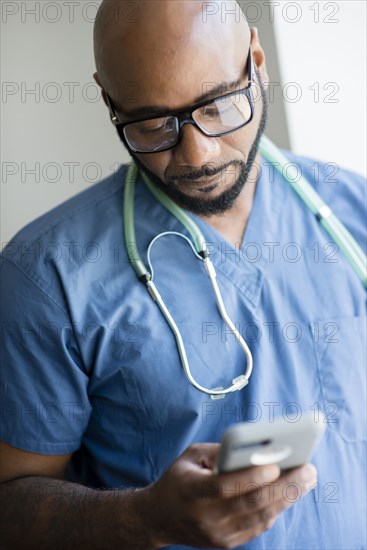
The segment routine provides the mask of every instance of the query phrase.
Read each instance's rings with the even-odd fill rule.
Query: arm
[[[315,483],[315,471],[311,467],[310,478],[305,478],[306,468],[298,468],[280,476],[279,468],[275,466],[256,467],[223,475],[213,474],[213,468],[218,448],[217,444],[199,444],[190,446],[171,466],[157,482],[143,489],[129,491],[119,490],[96,490],[35,473],[44,467],[47,474],[60,475],[71,456],[53,457],[28,453],[2,445],[2,451],[8,454],[8,458],[23,455],[20,477],[10,480],[5,470],[4,482],[0,485],[2,492],[2,531],[6,548],[38,549],[77,549],[128,548],[132,550],[146,550],[170,544],[183,544],[199,547],[233,548],[250,540],[268,529],[280,513],[295,502],[284,498],[284,487],[291,481],[298,484],[302,495]],[[27,455],[32,455],[31,460],[37,467],[24,467]]]
[[[0,518],[1,548],[8,549],[16,548],[44,550],[51,548],[57,549],[77,549],[127,548],[134,550],[147,550],[152,547],[144,529],[146,514],[143,509],[143,498],[144,490],[96,490],[74,483],[64,481],[62,476],[72,455],[41,455],[20,450],[0,442],[1,473],[0,496]]]

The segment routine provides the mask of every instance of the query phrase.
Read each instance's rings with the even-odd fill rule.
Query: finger
[[[210,505],[215,507],[218,513],[218,518],[225,518],[234,513],[242,513],[244,508],[243,501],[240,505],[240,512],[237,511],[238,503],[248,493],[252,493],[266,484],[277,479],[280,473],[279,467],[275,465],[269,465],[267,466],[252,467],[244,470],[227,474],[205,476],[207,477],[200,476],[199,483],[197,477],[195,485],[196,493],[203,503],[210,503]],[[254,497],[248,506],[250,512],[252,512],[254,507]]]
[[[218,525],[222,536],[223,542],[226,548],[232,548],[245,543],[260,535],[272,527],[282,512],[295,504],[300,499],[292,500],[282,498],[276,502],[252,514],[245,514],[241,516],[232,517],[230,521],[226,524]],[[306,492],[303,490],[302,495]]]
[[[245,510],[256,512],[273,503],[279,502],[283,500],[292,504],[297,502],[309,491],[314,487],[317,480],[314,468],[304,468],[298,472],[297,478],[294,474],[281,476],[277,481],[270,484],[264,484],[259,491],[245,495],[243,501]],[[237,505],[238,511],[241,506]]]
[[[313,487],[317,480],[316,473],[316,469],[310,464],[286,473],[273,482],[269,483],[255,483],[252,481],[247,485],[234,484],[222,486],[220,491],[221,497],[221,508],[220,513],[222,518],[229,518],[236,515],[251,514],[255,513],[274,503],[284,499],[292,503],[297,501],[309,490]]]
[[[239,490],[244,494],[252,491],[262,484],[272,482],[278,479],[280,475],[280,470],[279,466],[275,464],[271,464],[271,465],[251,467],[233,472],[216,475],[212,480],[218,484],[219,492],[219,496],[224,500],[236,498]]]
[[[213,470],[216,462],[218,452],[220,447],[220,443],[197,443],[191,445],[184,451],[180,457],[196,465],[205,470],[210,470],[211,474]]]
[[[211,479],[218,484],[218,494],[222,500],[238,499],[239,495],[243,495],[257,490],[264,485],[277,481],[281,483],[302,482],[316,483],[317,479],[317,469],[311,464],[306,464],[282,473],[281,472],[278,465],[275,464],[271,465],[253,467],[226,474],[221,474]]]
[[[222,544],[227,548],[233,548],[246,543],[259,536],[271,528],[277,520],[282,510],[278,510],[275,506],[271,510],[267,510],[262,512],[261,516],[257,517],[253,516],[251,518],[247,516],[245,521],[243,522],[238,521],[237,525],[232,527],[232,529],[227,532],[222,532],[223,539]]]
[[[256,491],[239,495],[231,500],[222,503],[219,523],[222,529],[233,532],[233,527],[238,521],[245,528],[249,528],[254,524],[263,524],[272,519],[272,515],[297,503],[315,484],[315,468],[303,468],[298,471],[297,482],[294,478],[294,473],[290,475],[284,475],[276,482],[265,484],[258,487]]]
[[[296,480],[299,479],[305,481],[313,479],[315,483],[317,480],[317,470],[315,466],[311,463],[307,463],[299,467],[288,470],[282,473],[281,479],[285,479],[288,481]]]

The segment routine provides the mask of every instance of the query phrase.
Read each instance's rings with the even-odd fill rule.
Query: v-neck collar
[[[263,159],[260,175],[256,187],[253,203],[241,245],[238,251],[215,228],[198,216],[187,211],[188,215],[192,217],[199,227],[213,250],[211,257],[217,271],[221,272],[247,299],[255,310],[257,306],[269,264],[269,249],[265,243],[271,243],[277,241],[280,215],[283,207],[286,191],[286,184],[279,175],[270,169],[269,164]]]
[[[211,251],[211,258],[216,270],[246,298],[249,309],[255,313],[269,266],[269,245],[278,241],[280,237],[280,227],[279,223],[287,195],[287,184],[265,159],[262,159],[261,169],[255,192],[253,203],[240,249],[236,250],[218,231],[200,217],[185,209],[185,211],[195,222],[202,232]],[[162,205],[155,199],[144,184],[139,189],[135,201],[135,210],[142,216],[141,221],[145,226],[145,218],[153,220],[152,214],[155,208],[159,208],[159,216],[155,218],[156,231],[164,230],[178,231],[190,237],[186,228]],[[139,249],[144,261],[146,261],[146,248],[153,236],[147,234],[145,239],[139,238]],[[152,210],[152,203],[156,205]]]

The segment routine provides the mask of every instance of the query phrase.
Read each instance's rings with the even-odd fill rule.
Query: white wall
[[[128,156],[121,144],[110,122],[107,111],[92,76],[95,70],[92,38],[93,22],[99,2],[84,0],[78,2],[50,1],[5,2],[1,0],[1,35],[2,119],[1,152],[2,170],[1,193],[1,236],[2,244],[10,239],[17,230],[40,214],[87,187],[104,175],[108,175],[119,163],[128,161]],[[36,169],[36,175],[26,171]],[[78,163],[73,168],[69,163]],[[25,93],[33,89],[36,93]]]
[[[92,42],[93,21],[99,1],[80,0],[2,1],[1,6],[1,76],[2,80],[1,121],[1,243],[7,242],[17,230],[37,216],[111,172],[119,163],[128,161],[128,155],[119,142],[93,80],[94,64]],[[293,146],[297,152],[337,162],[363,172],[365,168],[365,57],[364,25],[366,6],[364,1],[343,0],[329,3],[337,5],[339,22],[330,25],[322,21],[331,10],[323,10],[325,2],[290,2],[282,0],[274,3],[275,27],[281,55],[280,64],[284,82],[299,82],[304,92],[301,101],[293,104],[286,102]],[[307,88],[319,81],[321,98],[325,98],[324,83],[335,82],[340,86],[336,104],[313,103],[313,92]],[[250,25],[266,29],[270,13],[268,2],[249,2],[248,17],[257,18],[258,12],[250,6],[262,5],[262,21],[250,21]],[[282,16],[284,5],[295,4],[301,7],[302,17],[298,23],[288,23]],[[321,23],[314,23],[311,4],[319,4]],[[295,13],[290,5],[286,17],[293,18]],[[274,52],[269,53],[269,58],[274,60]],[[273,135],[278,129],[272,125]],[[36,93],[26,93],[33,88]],[[284,124],[279,126],[284,133]]]
[[[280,58],[280,72],[290,99],[297,97],[297,92],[302,94],[299,101],[293,102],[286,100],[286,106],[292,149],[297,153],[338,164],[360,173],[366,174],[366,14],[367,3],[363,0],[313,1],[303,0],[296,2],[274,2],[274,13],[277,45]],[[293,81],[298,84],[299,89],[290,85]]]

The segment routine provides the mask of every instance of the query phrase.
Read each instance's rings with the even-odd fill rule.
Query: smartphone
[[[309,461],[325,430],[326,422],[324,415],[320,412],[316,422],[313,414],[304,414],[296,421],[292,422],[282,417],[275,418],[273,422],[242,422],[228,428],[222,436],[221,445],[218,455],[215,470],[220,473],[229,472],[257,465],[278,464],[282,471],[299,466]]]

